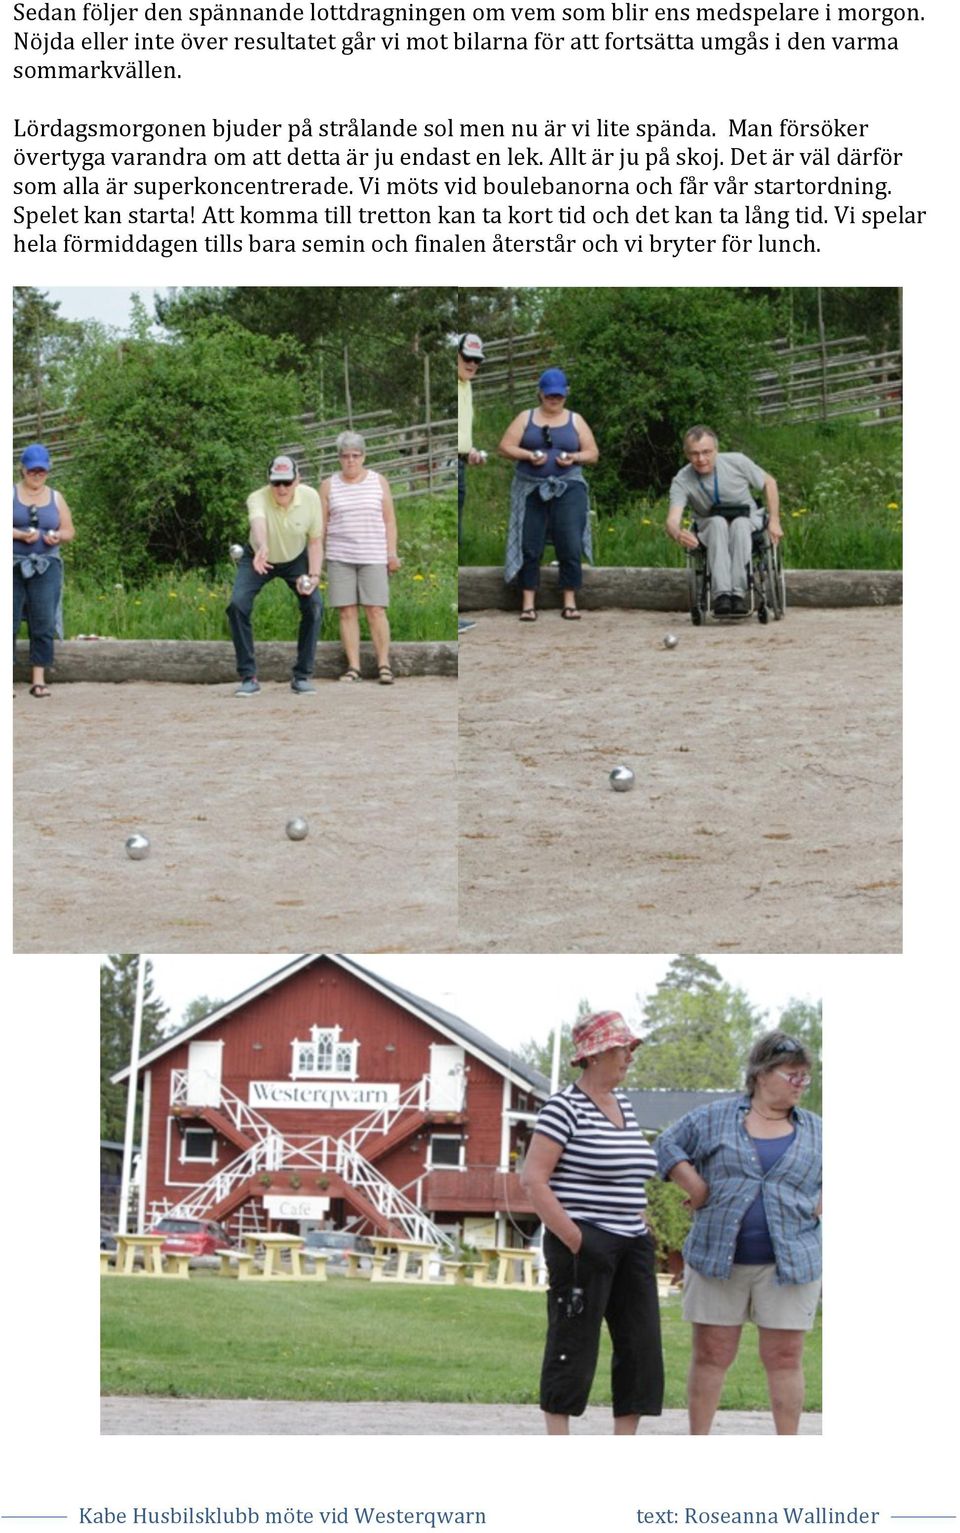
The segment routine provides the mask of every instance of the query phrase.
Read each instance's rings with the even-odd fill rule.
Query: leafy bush
[[[676,1184],[653,1179],[646,1184],[651,1221],[656,1241],[657,1267],[665,1271],[669,1254],[680,1251],[691,1227],[692,1215],[684,1205],[684,1193]]]
[[[83,423],[78,455],[62,482],[78,524],[78,564],[103,578],[145,578],[162,566],[213,570],[245,524],[244,501],[252,489],[265,481],[267,464],[280,445],[296,436],[294,421],[300,407],[299,377],[288,367],[292,343],[255,335],[230,321],[213,318],[172,341],[154,338],[144,325],[129,339],[101,344],[87,361],[77,387],[76,406]]]

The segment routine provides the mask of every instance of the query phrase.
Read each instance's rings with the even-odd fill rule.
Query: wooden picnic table
[[[475,1268],[473,1278],[474,1285],[517,1290],[533,1291],[537,1288],[534,1267],[538,1252],[534,1249],[510,1247],[485,1246],[480,1248],[481,1264]],[[521,1269],[519,1280],[515,1280],[510,1274],[517,1263]],[[492,1266],[494,1270],[493,1279],[487,1277],[488,1269]]]
[[[160,1277],[176,1275],[165,1271],[163,1262],[162,1247],[167,1236],[163,1234],[123,1234],[117,1233],[116,1238],[117,1247],[114,1268],[115,1273],[125,1275],[133,1275],[135,1258],[138,1250],[142,1251],[143,1275]]]
[[[263,1280],[297,1278],[306,1276],[302,1264],[302,1254],[305,1243],[304,1237],[280,1233],[257,1233],[243,1236],[247,1254],[252,1259],[258,1246],[262,1246],[264,1251],[263,1268],[259,1275]],[[282,1269],[282,1260],[285,1252],[289,1253],[290,1267],[289,1274]],[[251,1259],[249,1276],[258,1275],[253,1272]]]
[[[439,1255],[437,1248],[430,1243],[374,1236],[370,1240],[374,1248],[372,1261],[371,1282],[430,1282],[430,1262]],[[395,1254],[397,1258],[397,1272],[389,1276],[385,1273],[386,1261]],[[411,1274],[411,1262],[419,1262],[419,1273]]]

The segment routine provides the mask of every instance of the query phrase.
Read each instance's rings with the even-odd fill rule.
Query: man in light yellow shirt
[[[484,357],[482,343],[478,335],[467,333],[459,337],[457,355],[458,379],[458,542],[462,534],[462,514],[466,491],[466,465],[476,466],[485,462],[486,455],[473,447],[473,415],[472,382]]]
[[[318,588],[323,556],[323,513],[318,491],[301,483],[295,462],[287,455],[279,455],[270,465],[268,484],[251,494],[247,502],[251,539],[239,563],[227,615],[235,648],[240,685],[234,695],[251,696],[258,692],[252,622],[253,604],[262,587],[276,577],[282,578],[298,598],[300,609],[297,654],[290,685],[295,693],[313,693],[316,689],[312,680],[323,606]]]

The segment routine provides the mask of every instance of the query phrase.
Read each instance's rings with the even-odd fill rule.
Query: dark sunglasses
[[[783,1040],[778,1046],[776,1051],[778,1058],[780,1055],[797,1054],[804,1054],[805,1050],[802,1044],[788,1038]]]
[[[545,425],[541,428],[544,442],[547,448],[552,448],[552,431],[550,427]]]
[[[39,512],[37,507],[31,507],[29,514],[29,524],[31,528],[38,528],[39,524]]]
[[[274,487],[291,487],[294,482],[292,479],[283,479],[272,481]]]

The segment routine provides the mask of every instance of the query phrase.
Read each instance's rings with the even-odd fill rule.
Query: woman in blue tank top
[[[21,478],[13,490],[13,644],[25,616],[29,633],[31,676],[30,696],[44,698],[50,695],[45,679],[46,668],[52,665],[62,582],[62,565],[60,546],[74,537],[74,527],[69,509],[62,495],[46,483],[51,463],[48,449],[37,442],[25,448],[21,456]]]
[[[498,450],[515,463],[505,574],[508,583],[519,577],[522,594],[521,621],[535,622],[541,563],[548,536],[553,543],[558,560],[563,619],[580,620],[576,596],[582,584],[582,558],[590,556],[589,497],[581,466],[597,462],[599,454],[593,434],[584,419],[567,408],[568,382],[563,369],[549,368],[538,381],[538,405],[515,418],[503,436]]]

